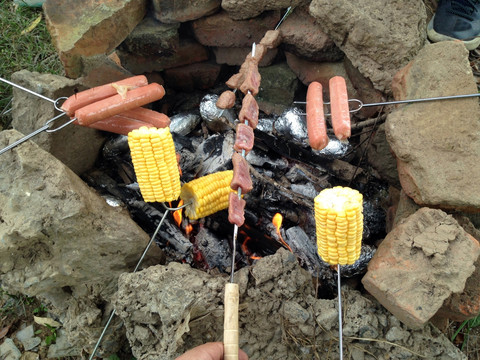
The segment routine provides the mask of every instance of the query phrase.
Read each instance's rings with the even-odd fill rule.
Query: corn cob
[[[131,131],[128,135],[128,141],[131,153],[132,160],[140,190],[145,202],[166,202],[176,200],[179,196],[181,187],[180,178],[173,139],[168,127],[158,129],[153,127],[149,128],[144,127]]]
[[[363,196],[356,190],[346,187],[337,186],[333,188],[323,190],[314,200],[315,206],[315,215],[318,253],[323,260],[332,265],[341,265],[352,264],[359,258],[361,250],[361,244],[363,229]]]
[[[185,207],[185,215],[193,220],[208,216],[218,211],[228,208],[229,204],[229,194],[233,190],[229,187],[233,177],[233,171],[231,170],[224,171],[215,173],[201,177],[184,184],[181,189],[180,197],[187,205],[190,201],[190,205]]]

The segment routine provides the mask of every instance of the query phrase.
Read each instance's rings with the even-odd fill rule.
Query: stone
[[[165,70],[164,75],[165,83],[167,87],[178,90],[187,92],[191,92],[196,89],[203,90],[213,87],[220,73],[221,66],[217,64],[209,62],[204,62],[200,63],[196,63],[184,66],[177,67]]]
[[[15,345],[12,339],[8,338],[6,338],[0,346],[0,359],[5,360],[19,360],[21,357],[21,353],[17,347]]]
[[[49,359],[56,358],[63,358],[67,357],[80,356],[80,352],[79,349],[69,343],[66,332],[62,329],[57,330],[57,335],[55,343],[49,346],[47,355]]]
[[[58,131],[49,133],[42,132],[31,139],[44,150],[49,152],[76,173],[80,174],[92,167],[97,158],[101,147],[106,137],[96,130],[72,124]],[[44,126],[46,122],[59,113],[55,111],[53,103],[19,89],[14,89],[13,93],[12,118],[12,127],[23,134],[28,134]],[[22,70],[11,75],[12,82],[22,86],[53,100],[63,97],[68,97],[74,94],[76,90],[86,89],[77,81],[53,74],[43,74]],[[67,121],[69,117],[64,117],[52,125],[51,130]]]
[[[179,23],[194,20],[211,14],[215,12],[220,8],[221,0],[166,0],[152,0],[153,8],[153,13],[156,19],[161,22],[169,24],[172,23]]]
[[[368,266],[368,270],[362,281],[365,288],[372,295],[397,318],[412,329],[420,329],[432,318],[441,307],[444,301],[453,293],[459,293],[463,291],[467,279],[471,276],[475,269],[474,264],[480,253],[480,246],[477,240],[463,230],[451,216],[440,210],[422,208],[398,225],[389,233],[379,246]]]
[[[33,325],[30,325],[17,332],[16,336],[17,338],[22,344],[25,351],[28,351],[33,349],[41,343],[41,339],[39,337],[35,337]]]
[[[387,117],[385,130],[387,139],[396,158],[400,182],[405,193],[419,205],[471,212],[480,212],[480,169],[478,165],[480,160],[480,109],[477,98],[467,98],[454,100],[412,104],[400,106]],[[477,93],[477,86],[468,59],[468,52],[461,42],[442,42],[435,44],[427,45],[410,64],[401,70],[395,77],[393,85],[396,99],[408,99]]]
[[[221,4],[223,9],[227,11],[230,17],[235,20],[244,20],[256,17],[262,13],[269,10],[280,10],[288,8],[290,6],[294,7],[302,3],[302,0],[281,0],[277,1],[259,0],[222,0]]]
[[[196,38],[201,44],[205,46],[234,48],[251,47],[254,42],[259,43],[267,31],[273,29],[280,19],[280,13],[276,11],[267,12],[256,18],[249,20],[236,21],[230,18],[224,10],[219,13],[196,20],[192,22],[192,29]]]
[[[178,31],[180,24],[166,24],[158,21],[151,17],[147,16],[140,22],[120,45],[118,48],[123,51],[138,55],[147,56],[157,55],[166,56],[171,56],[179,45],[179,36]]]
[[[34,352],[27,351],[27,352],[22,353],[20,360],[39,360],[39,354]]]
[[[91,0],[81,0],[73,2],[67,2],[60,0],[47,0],[43,6],[46,24],[65,70],[66,76],[74,79],[81,75],[81,57],[102,54],[108,54],[118,46],[144,17],[146,10],[146,0],[125,0],[102,2]]]
[[[365,131],[365,134],[361,134],[361,143],[367,144],[366,154],[368,161],[379,174],[381,179],[385,180],[393,186],[400,188],[400,184],[396,164],[396,160],[391,153],[389,144],[388,144],[385,133],[385,124],[380,124],[376,129],[372,129],[373,132]]]
[[[298,80],[295,74],[290,69],[286,62],[282,62],[267,67],[259,68],[259,72],[261,76],[261,88],[256,98],[259,106],[260,110],[268,114],[274,113],[278,115],[282,113],[287,108],[293,105],[294,96],[298,87]]]
[[[238,66],[242,65],[245,60],[246,56],[252,51],[252,46],[247,47],[237,48],[217,47],[213,48],[215,59],[217,64],[226,64],[232,66]],[[259,63],[259,67],[263,67],[271,65],[278,53],[278,49],[269,49]]]
[[[235,275],[235,282],[239,284],[240,302],[239,323],[240,327],[239,344],[251,360],[262,359],[310,360],[314,358],[338,358],[338,299],[319,299],[315,298],[314,278],[298,264],[295,255],[281,248],[276,254],[259,259],[253,266],[240,269]],[[224,287],[229,278],[193,269],[188,265],[171,262],[168,266],[155,266],[133,274],[121,274],[119,281],[119,289],[116,295],[115,308],[118,315],[124,321],[133,354],[138,360],[173,359],[191,348],[209,341],[221,341],[223,332],[223,305]],[[377,302],[344,285],[342,292],[345,312],[343,320],[344,344],[347,348],[357,348],[377,359],[388,353],[391,359],[411,358],[413,353],[420,353],[428,359],[467,359],[439,330],[428,323],[422,330],[411,330],[394,318]],[[351,338],[374,337],[375,341],[361,342]],[[396,339],[394,344],[386,342],[383,334]],[[298,346],[307,342],[310,346]]]
[[[145,56],[119,50],[117,51],[123,67],[124,67],[134,74],[140,74],[153,72],[187,65],[208,60],[209,56],[206,48],[194,40],[187,38],[182,38],[179,43],[178,47],[172,51],[167,52],[159,55],[155,55]]]
[[[399,69],[408,63],[424,45],[426,40],[426,13],[425,6],[422,0],[392,0],[388,6],[380,2],[365,0],[360,0],[353,3],[348,0],[313,0],[310,4],[309,10],[311,15],[319,21],[323,29],[358,69],[365,76],[371,80],[376,89],[387,93],[391,92],[391,82],[394,75]]]
[[[121,207],[112,207],[68,168],[30,140],[10,151],[4,153],[0,159],[0,219],[0,280],[5,291],[37,297],[53,311],[65,316],[61,320],[69,334],[72,344],[91,350],[101,332],[102,311],[108,312],[110,297],[116,290],[116,280],[120,273],[133,270],[150,237],[131,219],[129,213]],[[16,130],[5,130],[0,133],[0,148],[22,137]],[[123,334],[122,330],[112,327],[116,332],[113,336],[118,342],[111,342],[110,350],[117,351],[121,344],[118,340]],[[145,264],[159,263],[149,252]]]
[[[82,57],[82,77],[78,80],[84,87],[90,88],[118,81],[132,76],[134,75],[116,62],[118,58],[114,52],[111,55],[107,56],[103,54],[86,57]]]
[[[332,62],[339,61],[345,56],[342,52],[322,29],[321,24],[313,17],[308,13],[308,7],[303,6],[295,8],[293,12],[288,16],[279,29],[281,33],[283,47],[286,51],[290,52],[303,59],[314,62]]]

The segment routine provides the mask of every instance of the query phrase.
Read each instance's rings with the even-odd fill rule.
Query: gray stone
[[[23,353],[20,359],[21,360],[39,360],[39,358],[40,358],[38,353],[28,351]]]
[[[441,307],[444,301],[453,293],[462,292],[468,279],[475,270],[474,264],[480,253],[480,246],[477,240],[463,230],[453,218],[442,211],[426,208],[421,208],[390,232],[379,246],[368,266],[368,271],[362,280],[365,289],[375,297],[378,301],[407,326],[417,329],[422,328],[435,314]]]
[[[299,82],[295,74],[290,69],[286,63],[280,63],[267,67],[259,68],[259,72],[261,76],[261,85],[260,90],[256,98],[260,109],[267,114],[275,113],[276,114],[281,114],[286,108],[291,106],[293,102],[295,93],[298,87]]]
[[[263,0],[222,0],[221,4],[223,9],[227,11],[230,17],[235,20],[243,20],[255,17],[259,15],[263,12],[269,10],[279,10],[288,8],[290,6],[294,7],[301,3],[306,1],[298,0],[279,0],[275,1]]]
[[[177,23],[191,21],[211,14],[220,8],[221,0],[152,0],[155,18],[160,21],[166,23]]]
[[[76,173],[80,174],[92,167],[97,157],[105,138],[99,131],[81,126],[71,124],[58,131],[49,133],[44,132],[32,138],[42,149],[49,152]],[[28,134],[44,126],[47,121],[58,114],[52,103],[19,89],[14,89],[14,95],[12,109],[12,127],[23,134]],[[12,74],[12,82],[27,88],[48,98],[55,100],[61,97],[73,96],[75,88],[83,90],[79,82],[61,76],[49,74],[43,74],[23,70]],[[69,119],[66,115],[52,125],[51,130]]]
[[[477,98],[428,102],[400,106],[388,116],[385,127],[387,139],[397,159],[397,167],[401,184],[405,193],[421,206],[426,206],[477,212],[480,207],[480,147],[480,107]],[[408,99],[477,93],[477,86],[468,59],[468,52],[461,42],[442,42],[425,46],[415,59],[395,76],[394,87],[396,99]]]
[[[251,267],[239,270],[235,275],[235,281],[239,284],[240,300],[240,334],[239,345],[248,355],[251,360],[268,359],[305,360],[315,358],[338,358],[338,300],[316,299],[311,275],[299,266],[294,255],[281,248],[275,255],[262,258]],[[223,294],[227,277],[209,274],[192,268],[187,264],[171,263],[167,266],[155,266],[134,274],[124,274],[120,276],[115,308],[127,327],[127,334],[134,356],[139,360],[172,359],[193,347],[206,342],[221,340],[223,331]],[[344,286],[342,290],[344,306],[344,343],[347,348],[355,347],[379,359],[387,353],[392,359],[411,358],[412,353],[420,353],[428,359],[467,359],[443,334],[429,324],[423,330],[410,330],[399,322],[392,326],[399,327],[389,334],[398,340],[393,344],[386,341],[382,334],[389,333],[388,312],[379,304]],[[359,342],[348,337],[373,337],[379,341]],[[147,333],[154,330],[158,333],[153,340]],[[308,348],[302,345],[308,343]]]
[[[50,345],[48,348],[48,352],[47,354],[48,358],[62,358],[74,356],[80,356],[80,352],[79,349],[71,345],[68,340],[66,332],[62,329],[57,330],[57,335],[55,343]]]
[[[133,269],[149,239],[148,235],[135,223],[124,209],[111,207],[76,175],[58,160],[29,140],[13,150],[3,154],[0,160],[0,237],[0,280],[4,290],[37,297],[54,310],[66,315],[62,322],[75,343],[88,349],[98,338],[102,317],[102,312],[116,288],[116,279],[120,273]],[[0,131],[0,148],[20,138],[21,134],[14,130]],[[116,330],[117,341],[123,332]]]
[[[310,5],[310,13],[320,22],[323,29],[359,70],[363,74],[370,79],[376,88],[382,91],[389,92],[392,78],[397,71],[416,55],[425,43],[426,12],[423,0],[394,0],[389,2],[387,7],[383,2],[364,0],[352,2],[348,0],[313,0]]]
[[[17,332],[16,336],[18,340],[23,344],[24,350],[28,351],[33,349],[41,343],[41,339],[39,337],[35,337],[34,334],[34,330],[33,325],[30,325]]]
[[[0,346],[0,359],[5,360],[19,360],[21,357],[21,353],[17,347],[15,345],[12,339],[8,338],[6,338]]]

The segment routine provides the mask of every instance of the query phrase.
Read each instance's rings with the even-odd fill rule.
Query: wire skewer
[[[338,313],[339,325],[339,360],[343,360],[343,336],[342,315],[342,305],[341,284],[340,264],[337,264],[337,273],[338,303],[338,307],[339,315]]]
[[[134,269],[131,273],[136,273],[140,267],[147,253],[158,233],[167,215],[170,211],[174,211],[179,210],[191,204],[188,203],[176,208],[170,208],[163,204],[163,205],[166,210],[149,242],[145,248]],[[115,308],[111,313],[101,333],[89,358],[89,360],[93,359],[105,335],[108,328],[116,313]]]

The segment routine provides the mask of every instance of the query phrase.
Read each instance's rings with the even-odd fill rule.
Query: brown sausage
[[[315,81],[310,83],[307,90],[306,106],[307,130],[310,146],[316,150],[321,150],[327,146],[329,139],[327,135],[326,123],[324,118],[323,97],[322,85],[318,82]]]
[[[339,75],[334,77],[329,80],[330,101],[332,124],[335,135],[340,140],[344,140],[351,136],[351,126],[349,106],[348,97],[345,79]]]
[[[129,132],[142,126],[150,127],[163,128],[170,125],[170,119],[164,114],[140,107],[96,122],[90,125],[89,127],[124,135],[128,135]]]
[[[133,109],[161,99],[165,94],[164,87],[156,83],[154,83],[128,91],[124,100],[121,95],[115,95],[88,105],[76,111],[74,115],[77,119],[78,125],[89,126],[95,122]]]
[[[70,117],[74,116],[75,111],[85,106],[95,102],[117,94],[118,92],[118,87],[125,87],[128,89],[132,89],[148,85],[147,77],[139,75],[115,82],[100,86],[99,86],[83,91],[71,96],[62,104],[61,109],[67,113]]]

